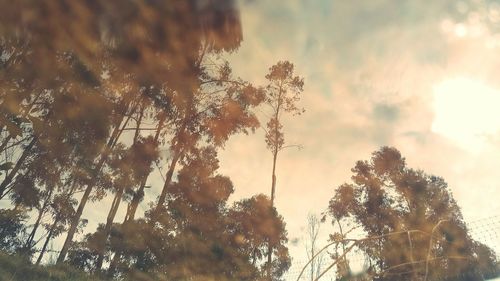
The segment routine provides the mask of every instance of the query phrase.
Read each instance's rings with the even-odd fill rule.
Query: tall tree
[[[294,65],[287,61],[281,61],[269,68],[269,73],[265,76],[269,83],[266,87],[266,93],[265,102],[271,110],[271,116],[266,125],[266,133],[265,138],[268,149],[271,151],[273,157],[271,195],[271,205],[274,206],[276,183],[276,165],[278,154],[285,146],[285,141],[283,129],[282,117],[283,113],[288,113],[294,115],[299,115],[303,113],[304,109],[298,107],[297,104],[300,100],[301,94],[303,90],[304,82],[303,78],[294,75]]]
[[[230,1],[223,5],[203,5],[199,3],[186,3],[165,7],[163,2],[151,3],[137,3],[136,8],[163,10],[166,13],[157,18],[168,22],[168,25],[142,26],[153,36],[171,36],[164,47],[168,52],[162,51],[139,38],[126,38],[131,40],[130,46],[132,52],[145,51],[139,59],[151,56],[154,51],[155,61],[163,55],[169,67],[157,66],[157,71],[168,73],[166,81],[155,79],[155,73],[145,78],[144,71],[150,66],[144,65],[140,72],[132,72],[134,78],[144,84],[148,85],[147,91],[150,85],[167,85],[168,90],[160,93],[176,92],[175,99],[168,105],[175,106],[181,118],[175,123],[178,127],[173,136],[172,160],[168,168],[165,183],[158,201],[157,210],[162,206],[177,163],[182,156],[183,148],[197,138],[197,133],[192,134],[189,129],[198,127],[197,112],[193,112],[193,108],[199,105],[194,94],[199,90],[200,68],[200,62],[205,52],[215,52],[235,49],[239,44],[239,32],[232,32],[233,25],[239,24],[233,5]],[[58,263],[63,261],[75,231],[78,217],[80,217],[93,188],[93,183],[107,160],[105,152],[93,169],[93,180],[88,184],[71,227],[58,259]],[[129,62],[127,57],[119,57],[120,53],[111,52],[119,56],[113,60],[116,65]],[[177,33],[177,27],[173,30],[163,30],[162,28],[169,25],[186,27],[183,33]],[[220,21],[214,23],[211,13],[216,11]],[[110,7],[102,6],[104,13]],[[170,45],[178,39],[180,44]],[[199,18],[208,15],[208,19],[203,20]],[[142,19],[144,15],[138,14],[138,19]],[[114,145],[108,145],[108,149],[112,149]],[[183,49],[179,49],[179,45],[183,45]],[[203,50],[200,58],[200,49]],[[143,25],[140,21],[137,25]],[[130,208],[131,211],[137,208]],[[116,202],[120,202],[119,198]]]
[[[259,196],[236,203],[231,209],[226,203],[234,189],[229,178],[217,174],[218,161],[214,147],[204,148],[192,148],[182,161],[182,167],[178,173],[177,180],[172,183],[167,199],[168,206],[163,212],[155,214],[154,223],[150,223],[152,210],[144,219],[138,219],[114,226],[110,239],[109,251],[122,254],[120,260],[114,265],[113,274],[126,275],[133,279],[142,278],[146,280],[155,280],[163,278],[170,280],[181,280],[187,278],[215,280],[259,280],[265,276],[265,254],[267,247],[267,241],[271,240],[279,258],[273,266],[277,280],[290,265],[290,259],[286,245],[286,235],[283,219],[275,213],[269,214],[269,200],[264,196]],[[88,236],[87,245],[78,245],[79,249],[70,255],[75,264],[85,269],[93,268],[95,252],[92,243],[94,237]]]
[[[247,258],[258,270],[258,275],[256,280],[281,280],[282,276],[290,268],[291,260],[286,243],[288,242],[286,226],[284,221],[275,208],[271,207],[270,197],[260,194],[247,199],[243,199],[235,203],[229,213],[231,219],[233,232],[238,235],[235,238],[240,248]],[[274,259],[270,264],[268,258],[269,248],[272,248]],[[271,276],[268,275],[271,271]]]
[[[151,164],[158,156],[155,143],[151,137],[144,139],[135,138],[133,145],[130,148],[122,150],[120,154],[110,161],[110,165],[113,169],[110,185],[115,188],[115,195],[110,208],[105,224],[101,233],[100,241],[98,249],[99,254],[96,263],[95,270],[100,270],[104,259],[104,251],[112,226],[123,196],[131,193],[132,188],[138,184],[142,178],[150,172],[151,168]]]
[[[188,92],[181,92],[172,98],[178,101],[175,120],[172,124],[172,137],[170,141],[171,160],[167,168],[164,185],[161,191],[156,208],[157,212],[162,209],[166,199],[168,191],[177,163],[183,156],[187,152],[199,142],[207,142],[218,147],[223,146],[230,136],[237,133],[246,133],[254,130],[260,125],[252,109],[262,103],[263,93],[252,85],[238,78],[233,77],[231,68],[227,62],[214,61],[208,58],[210,63],[198,65],[200,69],[198,88],[192,89]]]
[[[285,147],[285,141],[283,129],[282,118],[283,113],[289,113],[293,115],[300,115],[305,111],[296,105],[300,99],[304,84],[304,80],[298,76],[294,76],[294,65],[287,61],[281,61],[269,68],[269,72],[266,76],[268,83],[266,90],[265,104],[271,109],[271,116],[266,125],[266,131],[265,140],[268,148],[272,154],[272,170],[271,193],[271,208],[274,207],[276,184],[276,170],[278,154]],[[268,256],[268,264],[271,264],[272,258],[272,249],[270,245]],[[268,269],[268,279],[271,280],[271,268]]]
[[[370,161],[358,161],[353,169],[352,183],[343,184],[337,190],[329,205],[329,213],[336,223],[341,220],[350,221],[360,226],[367,236],[374,239],[367,239],[357,245],[368,257],[370,266],[368,273],[377,280],[483,280],[483,276],[488,276],[495,267],[496,261],[491,249],[472,239],[469,235],[460,210],[447,185],[442,178],[426,174],[420,170],[415,170],[407,167],[405,160],[396,148],[384,147],[373,153]],[[346,280],[351,273],[345,272],[343,276]]]

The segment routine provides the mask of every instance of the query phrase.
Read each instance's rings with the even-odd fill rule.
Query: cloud
[[[240,50],[228,57],[235,73],[250,81],[263,84],[267,68],[279,60],[289,60],[295,64],[297,73],[305,78],[305,89],[301,105],[306,108],[306,113],[299,117],[287,118],[285,122],[286,140],[290,143],[303,144],[303,150],[286,150],[279,155],[276,203],[279,211],[284,215],[291,238],[295,236],[305,224],[308,211],[322,212],[337,186],[350,179],[350,170],[356,161],[369,158],[371,152],[383,145],[396,146],[408,160],[409,165],[443,177],[447,180],[467,218],[486,216],[500,193],[493,187],[500,184],[493,167],[499,167],[499,162],[484,152],[474,156],[462,149],[453,141],[433,132],[431,128],[436,114],[432,106],[434,85],[459,72],[478,75],[493,82],[500,60],[497,49],[487,47],[485,42],[495,34],[484,33],[479,41],[477,37],[459,37],[442,29],[444,20],[453,23],[468,22],[474,6],[466,3],[465,7],[455,1],[407,1],[385,0],[363,1],[295,1],[280,2],[262,1],[242,4],[244,40]],[[233,180],[236,190],[233,200],[259,193],[269,194],[271,181],[271,154],[266,149],[262,131],[250,136],[237,136],[230,141],[221,155],[221,171]],[[301,253],[301,247],[294,247],[293,253]],[[490,85],[500,87],[496,80]],[[476,202],[483,202],[479,210]],[[498,153],[492,147],[489,152]],[[482,196],[482,191],[490,197]]]

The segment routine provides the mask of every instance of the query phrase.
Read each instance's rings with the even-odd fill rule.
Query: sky
[[[296,73],[305,79],[305,87],[300,105],[307,110],[302,116],[285,116],[285,139],[288,144],[300,144],[302,149],[288,148],[278,155],[276,206],[285,219],[290,239],[299,242],[291,246],[292,254],[299,255],[305,250],[302,241],[307,214],[324,212],[337,186],[350,180],[351,170],[357,160],[368,160],[372,152],[383,146],[393,146],[401,151],[409,166],[445,178],[467,222],[500,214],[500,179],[497,174],[500,163],[500,81],[496,76],[500,69],[500,35],[495,29],[500,24],[500,3],[485,1],[412,1],[386,0],[356,1],[322,0],[290,0],[286,1],[245,1],[240,3],[244,41],[238,51],[227,56],[235,74],[256,84],[265,84],[264,76],[270,66],[281,60],[288,60],[294,64]],[[255,134],[234,136],[221,152],[221,173],[231,177],[235,187],[234,200],[259,193],[270,194],[272,156],[265,146],[264,133],[261,128]],[[264,113],[261,122],[265,124]]]

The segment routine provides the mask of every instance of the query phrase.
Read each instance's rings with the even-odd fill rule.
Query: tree
[[[207,127],[199,122],[206,122],[208,118],[201,118],[198,109],[203,113],[201,117],[219,112],[217,107],[204,108],[197,95],[199,88],[199,81],[202,76],[200,64],[205,52],[216,52],[235,49],[239,44],[239,33],[231,29],[239,23],[231,0],[225,5],[196,5],[192,3],[169,5],[163,2],[149,3],[139,3],[130,9],[139,9],[143,8],[155,13],[163,10],[164,14],[158,14],[159,25],[150,26],[137,23],[160,42],[163,38],[157,38],[158,35],[170,37],[162,48],[151,45],[149,40],[145,42],[138,38],[125,38],[128,34],[117,34],[120,43],[130,40],[123,46],[133,52],[145,52],[136,54],[139,61],[147,57],[154,56],[157,62],[160,56],[166,58],[166,64],[156,65],[155,72],[167,73],[167,81],[154,79],[156,75],[153,71],[149,76],[144,76],[148,64],[144,64],[139,71],[134,64],[126,72],[131,72],[135,82],[139,80],[139,88],[147,93],[151,87],[166,89],[159,94],[174,94],[173,100],[167,100],[169,108],[165,110],[175,112],[171,125],[175,127],[172,139],[172,160],[168,167],[165,183],[160,195],[157,206],[158,210],[162,207],[178,161],[183,155],[184,148],[196,142],[197,138],[207,136],[199,132],[199,128]],[[109,150],[113,149],[116,142],[111,142],[111,138],[118,139],[122,130],[117,134],[112,133],[108,146],[92,166],[91,180],[85,184],[86,188],[58,259],[59,263],[63,261],[71,243],[80,217],[102,169],[108,160]],[[252,116],[248,116],[247,110],[250,106],[247,100],[218,99],[210,96],[213,101],[220,102],[222,107],[228,103],[237,104],[238,113],[251,120],[245,120],[248,125],[238,125],[230,126],[230,132],[244,131],[246,127],[256,126],[257,122],[252,122]],[[111,57],[113,63],[118,67],[131,64],[129,59],[113,47],[109,52],[117,57]],[[91,10],[97,8],[97,13],[104,12],[104,17],[109,16],[107,8],[113,7],[102,4],[91,7],[83,7]],[[182,33],[177,33],[177,28],[164,30],[164,26],[180,26],[185,27]],[[221,21],[214,22],[211,13],[217,11]],[[100,42],[101,38],[96,41],[105,49],[109,49],[105,42]],[[133,207],[129,208],[130,212],[135,212],[137,199],[133,201]],[[137,190],[139,195],[143,193],[144,183]],[[112,208],[108,221],[112,221],[114,217]],[[144,15],[137,13],[138,20],[142,21]],[[115,206],[120,203],[121,199],[118,195]],[[129,213],[126,218],[132,218],[135,214]],[[204,20],[198,18],[205,15],[209,17]],[[113,21],[118,19],[114,16],[109,19]],[[97,262],[98,268],[103,262]],[[120,126],[119,121],[114,130]],[[178,40],[178,44],[170,45]],[[105,239],[108,231],[104,231]],[[184,49],[178,49],[181,44]],[[89,62],[89,68],[94,68]],[[88,59],[94,60],[93,55]],[[243,121],[238,117],[237,122]],[[55,30],[55,35],[60,31]],[[220,24],[224,25],[222,30]]]
[[[51,203],[50,209],[50,213],[52,221],[50,221],[44,224],[46,231],[46,236],[45,241],[40,251],[40,253],[36,261],[36,264],[40,264],[43,258],[49,244],[52,239],[58,236],[67,230],[68,225],[74,217],[75,211],[75,206],[77,203],[76,199],[72,198],[74,192],[75,192],[74,187],[70,190],[65,192],[66,193],[55,195]]]
[[[98,249],[99,256],[96,262],[95,269],[100,271],[104,258],[104,249],[111,231],[112,226],[123,196],[126,196],[132,193],[132,188],[138,184],[140,180],[150,173],[151,169],[151,163],[155,161],[158,157],[158,153],[155,141],[150,137],[144,139],[135,137],[134,142],[130,148],[121,150],[110,162],[112,170],[110,181],[110,185],[115,188],[115,196],[113,201],[107,218],[106,223],[100,233],[100,241]]]
[[[0,209],[0,235],[1,239],[0,244],[0,250],[12,254],[17,252],[22,246],[22,242],[21,238],[24,231],[24,227],[23,222],[26,218],[25,212],[21,210],[14,210]]]
[[[154,209],[147,213],[145,218],[138,219],[115,225],[111,233],[109,247],[110,252],[120,253],[120,258],[113,267],[112,276],[127,276],[132,279],[157,280],[182,280],[189,278],[196,280],[263,280],[266,270],[265,255],[268,241],[272,242],[278,258],[272,266],[277,280],[291,264],[286,245],[287,240],[283,220],[275,211],[272,215],[268,212],[270,200],[264,196],[258,196],[235,203],[233,207],[227,206],[227,200],[233,192],[233,186],[228,177],[217,174],[219,164],[215,147],[191,148],[182,161],[182,167],[178,173],[177,180],[173,182],[167,197],[167,206],[162,212],[156,213]],[[96,255],[93,240],[99,233],[87,237],[88,245],[79,244],[76,253],[71,255],[76,265],[85,269],[92,268]]]
[[[256,280],[281,280],[281,276],[290,268],[291,261],[286,243],[288,242],[286,227],[283,217],[279,215],[276,209],[271,207],[271,203],[270,198],[262,194],[258,194],[248,199],[243,199],[235,203],[229,213],[230,220],[233,225],[231,228],[236,235],[235,239],[240,244],[240,250],[258,270],[258,275]],[[267,258],[270,248],[272,249],[272,253],[275,259],[270,262]]]
[[[168,192],[177,164],[190,149],[197,146],[199,142],[207,142],[211,145],[219,147],[223,146],[230,136],[237,133],[247,133],[256,129],[259,123],[253,109],[263,101],[263,93],[249,83],[233,77],[231,68],[227,62],[209,60],[206,67],[203,63],[203,52],[198,62],[194,63],[193,68],[198,69],[199,80],[194,88],[184,89],[174,94],[173,100],[178,101],[174,105],[174,116],[171,125],[171,138],[169,142],[169,147],[171,154],[171,158],[168,164],[165,180],[156,205],[156,212],[160,211],[164,206]]]
[[[233,184],[228,178],[216,173],[219,166],[216,150],[212,147],[207,147],[192,150],[183,161],[183,168],[179,171],[178,180],[171,187],[168,198],[168,208],[163,215],[162,225],[173,233],[168,244],[156,249],[151,249],[156,259],[162,261],[156,267],[173,280],[182,280],[188,277],[198,280],[229,280],[233,279],[244,280],[249,280],[251,267],[242,260],[243,256],[230,244],[232,237],[228,230],[227,211],[227,200],[233,192]]]
[[[298,76],[294,76],[294,65],[287,61],[280,61],[269,68],[269,73],[265,76],[269,83],[266,87],[266,96],[264,102],[271,110],[271,116],[266,125],[266,131],[265,140],[268,148],[271,152],[273,157],[271,191],[271,209],[274,205],[276,184],[276,169],[278,153],[285,147],[285,141],[283,129],[282,118],[282,113],[290,113],[294,115],[299,115],[303,113],[304,109],[298,108],[296,104],[300,99],[300,95],[303,90],[304,83],[303,79]],[[268,264],[271,264],[272,258],[272,248],[268,249]],[[271,268],[268,272],[268,279],[271,280]]]
[[[287,61],[281,61],[269,68],[269,73],[265,76],[269,83],[266,87],[266,92],[265,103],[271,110],[271,116],[266,125],[266,133],[265,138],[268,149],[272,152],[273,158],[271,197],[271,205],[274,206],[276,182],[276,164],[278,153],[284,148],[285,143],[282,120],[282,113],[288,113],[295,115],[299,115],[303,113],[304,109],[298,108],[296,104],[300,99],[300,95],[303,90],[304,83],[303,79],[298,76],[294,76],[294,65]]]
[[[469,235],[460,210],[445,181],[441,178],[426,174],[420,170],[415,170],[407,167],[405,160],[396,148],[384,147],[373,153],[370,161],[358,161],[353,169],[352,183],[347,183],[339,186],[330,202],[328,212],[334,223],[352,222],[362,229],[367,238],[359,240],[355,245],[369,258],[368,272],[374,280],[483,280],[483,276],[487,276],[494,267],[496,262],[495,257],[487,247],[473,240]],[[345,235],[335,234],[332,239],[340,241],[346,239]],[[340,276],[345,279],[349,278],[350,272],[345,272]]]
[[[318,249],[318,238],[320,231],[321,226],[321,222],[319,218],[314,214],[310,213],[307,217],[306,242],[305,240],[306,253],[309,260],[311,260],[309,267],[310,280],[314,281],[317,276],[321,273],[323,263],[324,255],[322,254],[316,256]]]

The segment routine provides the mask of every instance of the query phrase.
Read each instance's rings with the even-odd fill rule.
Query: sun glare
[[[463,148],[473,152],[481,150],[487,143],[488,138],[497,133],[500,128],[500,116],[499,112],[500,100],[500,91],[492,88],[480,81],[463,77],[458,78],[448,79],[434,86],[433,90],[434,96],[434,105],[435,117],[432,126],[432,131],[440,134],[450,139]]]

